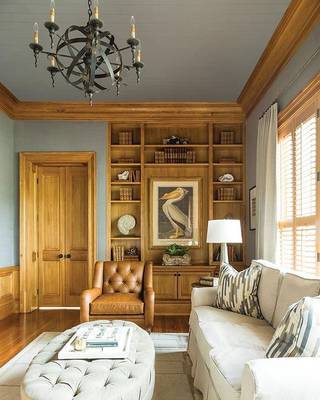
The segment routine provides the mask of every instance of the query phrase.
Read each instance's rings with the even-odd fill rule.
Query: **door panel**
[[[60,258],[64,251],[65,234],[64,231],[65,219],[64,214],[65,204],[65,168],[61,167],[39,167],[38,174],[38,209],[39,243],[39,306],[63,306],[64,268],[64,259]]]
[[[76,166],[78,167],[66,167],[66,252],[67,256],[66,261],[66,272],[65,301],[67,306],[79,306],[79,296],[82,290],[88,288],[88,180],[86,167]]]
[[[153,287],[155,292],[155,296],[156,300],[177,300],[177,278],[176,273],[172,272],[163,272],[159,273],[153,273]]]

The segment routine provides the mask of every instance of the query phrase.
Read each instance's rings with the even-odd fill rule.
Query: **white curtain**
[[[256,258],[261,259],[265,259],[275,263],[276,258],[277,244],[277,151],[277,118],[278,120],[277,104],[273,104],[264,114],[259,120],[257,144],[256,175]]]

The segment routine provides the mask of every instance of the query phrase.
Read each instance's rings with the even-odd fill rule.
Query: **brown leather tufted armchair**
[[[149,332],[152,329],[154,320],[154,298],[152,268],[152,263],[148,261],[145,265],[143,262],[127,261],[114,262],[112,261],[98,261],[95,265],[93,284],[93,288],[82,292],[80,300],[80,321],[85,322],[96,319],[119,319],[130,320],[138,323],[142,321]]]

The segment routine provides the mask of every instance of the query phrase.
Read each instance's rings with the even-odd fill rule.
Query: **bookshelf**
[[[143,261],[152,260],[154,265],[154,284],[156,292],[156,313],[161,315],[188,314],[190,306],[191,283],[203,275],[216,273],[219,265],[217,258],[219,246],[206,243],[207,220],[211,219],[232,218],[241,220],[243,239],[243,244],[233,246],[234,259],[230,262],[238,269],[245,267],[247,242],[245,217],[246,195],[246,175],[245,134],[242,122],[208,122],[196,123],[113,123],[108,125],[107,152],[107,258],[112,260],[112,246],[119,245],[129,248],[134,247],[138,249],[139,259]],[[199,247],[191,248],[192,266],[174,267],[162,266],[163,248],[152,248],[150,244],[150,180],[156,178],[201,178],[202,185],[200,226],[201,230],[201,238]],[[117,219],[124,214],[132,214],[136,220],[136,226],[129,236],[121,236],[117,230]],[[163,144],[163,140],[173,135],[189,139],[189,144]],[[117,176],[126,170],[134,171],[139,180],[119,181]],[[132,131],[132,144],[119,144],[119,133],[123,131]],[[156,151],[163,152],[173,158],[166,162],[156,163]],[[233,143],[221,143],[221,132],[233,132]],[[120,189],[126,187],[132,191],[132,198],[124,200],[120,198]],[[189,151],[194,152],[194,162],[185,162],[180,153],[185,155]],[[219,177],[230,173],[235,179],[231,182],[220,182]],[[233,198],[219,198],[226,193]],[[175,160],[175,155],[181,159]]]

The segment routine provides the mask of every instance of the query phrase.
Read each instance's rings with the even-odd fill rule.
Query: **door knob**
[[[66,253],[65,258],[69,258],[70,259],[71,258],[71,254],[67,254]]]
[[[59,259],[63,258],[63,254],[59,254],[58,257]]]

